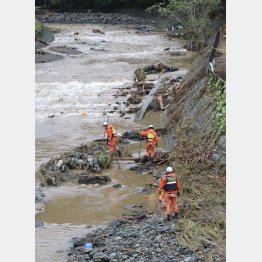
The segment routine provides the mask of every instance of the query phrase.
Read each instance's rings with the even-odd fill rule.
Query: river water
[[[148,33],[138,34],[132,27],[124,26],[96,25],[60,25],[48,25],[58,28],[62,31],[55,35],[55,41],[50,46],[65,46],[77,48],[83,54],[75,55],[65,55],[64,59],[47,63],[36,64],[35,69],[35,138],[35,165],[36,169],[44,162],[57,154],[84,143],[103,137],[104,131],[101,125],[107,118],[106,113],[111,110],[118,101],[123,108],[126,97],[115,98],[111,93],[124,86],[131,86],[133,79],[133,72],[139,67],[162,62],[167,65],[180,67],[184,65],[182,59],[176,59],[163,50],[168,47],[179,48],[180,44],[176,41],[164,38],[164,33]],[[72,237],[83,236],[92,229],[104,225],[125,213],[131,212],[126,206],[135,204],[146,210],[151,211],[157,206],[156,194],[145,195],[141,192],[145,183],[155,183],[154,179],[145,175],[137,174],[128,170],[133,163],[120,163],[120,169],[117,165],[104,173],[112,178],[113,182],[105,186],[89,186],[66,184],[56,188],[47,188],[45,192],[47,201],[45,211],[36,215],[36,220],[44,222],[44,227],[36,228],[36,242],[35,253],[36,261],[66,261],[66,249],[70,247]],[[129,119],[119,118],[118,113],[109,113],[109,121],[114,124],[120,133],[131,129],[140,128],[140,124],[133,122],[133,114]],[[92,33],[93,28],[103,30],[105,35]],[[133,153],[138,152],[139,144],[131,146]],[[119,182],[122,186],[119,190],[111,186]],[[75,32],[79,33],[76,40]]]

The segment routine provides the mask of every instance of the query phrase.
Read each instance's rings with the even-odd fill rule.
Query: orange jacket
[[[117,138],[117,134],[115,128],[113,127],[114,126],[109,124],[106,128],[106,130],[109,142],[115,135]]]
[[[142,130],[140,134],[142,136],[147,138],[147,142],[154,142],[152,143],[157,144],[158,142],[158,135],[156,131],[154,129],[150,128],[149,130],[145,131]]]
[[[161,181],[159,189],[159,192],[160,194],[163,189],[165,192],[172,193],[180,192],[180,183],[178,179],[176,174],[175,173],[165,174]]]

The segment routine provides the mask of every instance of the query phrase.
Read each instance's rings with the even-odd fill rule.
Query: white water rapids
[[[110,94],[118,88],[131,85],[133,80],[133,73],[137,68],[162,62],[167,65],[180,67],[177,63],[173,64],[174,60],[164,49],[168,47],[179,48],[179,44],[175,40],[171,41],[165,38],[163,33],[146,33],[138,34],[132,27],[103,25],[49,25],[59,28],[62,32],[55,34],[55,41],[46,48],[64,45],[77,48],[83,54],[75,55],[65,55],[64,59],[46,63],[40,63],[35,65],[35,134],[36,138],[35,145],[36,170],[42,162],[49,160],[54,155],[95,139],[103,138],[104,131],[101,125],[107,118],[103,113],[113,109],[115,102],[119,102],[123,108],[126,97],[115,97]],[[71,238],[85,234],[88,230],[85,225],[94,223],[96,216],[99,223],[103,224],[116,217],[123,212],[123,206],[133,201],[140,201],[137,195],[143,179],[136,176],[130,176],[130,182],[125,182],[122,177],[127,173],[123,170],[121,174],[115,174],[114,180],[128,186],[130,190],[122,190],[119,197],[108,187],[108,202],[112,208],[106,211],[110,216],[100,212],[107,203],[102,201],[98,206],[94,201],[87,202],[92,210],[92,217],[88,218],[88,210],[84,211],[84,220],[81,213],[82,208],[95,191],[95,189],[89,193],[84,190],[76,190],[75,187],[65,186],[66,190],[47,190],[49,199],[45,214],[36,217],[45,223],[44,228],[36,228],[36,261],[66,261],[66,250],[70,245]],[[133,116],[129,119],[121,118],[116,114],[109,114],[109,121],[114,123],[117,129],[121,133],[132,128],[140,128],[140,125],[133,123]],[[105,34],[96,34],[91,31],[95,28],[100,28]],[[74,32],[79,32],[79,39],[75,40]]]

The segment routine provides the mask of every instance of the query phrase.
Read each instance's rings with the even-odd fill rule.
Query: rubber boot
[[[171,216],[169,215],[167,215],[166,220],[169,221],[171,220]]]
[[[118,156],[121,157],[122,155],[120,150],[118,151],[116,152],[118,152]]]

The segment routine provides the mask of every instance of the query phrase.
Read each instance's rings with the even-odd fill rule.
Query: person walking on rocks
[[[177,196],[180,196],[180,183],[175,172],[172,167],[167,167],[166,172],[166,173],[162,179],[160,184],[159,191],[159,201],[162,202],[161,192],[164,190],[165,194],[166,212],[167,220],[170,221],[171,209],[172,205],[175,215],[176,218],[178,216],[179,210],[177,204]]]
[[[154,129],[153,125],[149,125],[147,130],[145,131],[142,130],[140,134],[142,137],[146,137],[147,142],[146,143],[146,154],[147,158],[149,158],[153,159],[155,155],[155,148],[158,144],[158,135],[156,131]]]
[[[108,122],[104,122],[103,125],[107,134],[107,143],[109,146],[109,152],[112,159],[112,157],[114,152],[117,151],[119,157],[121,156],[121,152],[118,146],[117,145],[119,141],[119,138],[117,133],[113,125],[109,124]]]

